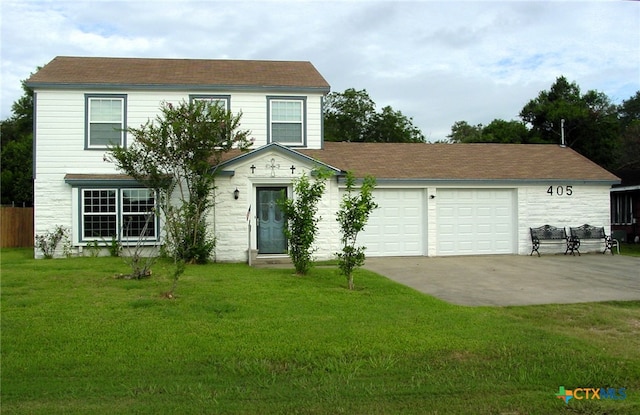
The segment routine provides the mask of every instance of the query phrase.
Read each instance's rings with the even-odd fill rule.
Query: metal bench
[[[559,228],[549,225],[545,225],[537,228],[530,228],[532,246],[531,257],[534,251],[540,256],[539,248],[541,244],[551,243],[556,244],[562,244],[565,248],[565,256],[570,250],[573,255],[574,245],[568,236],[565,228]]]
[[[574,250],[580,255],[579,247],[582,243],[593,242],[600,244],[604,244],[604,249],[602,253],[605,254],[609,250],[613,256],[612,248],[615,246],[619,255],[619,242],[615,239],[605,233],[604,227],[597,227],[586,224],[579,227],[570,227],[570,238],[572,242]]]

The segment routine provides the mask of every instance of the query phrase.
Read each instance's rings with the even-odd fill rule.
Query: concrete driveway
[[[502,255],[445,257],[371,257],[366,259],[365,268],[420,291],[454,304],[473,306],[497,306],[593,302],[617,300],[621,301],[640,300],[640,258],[606,254],[583,254],[582,256],[560,255],[526,256]]]

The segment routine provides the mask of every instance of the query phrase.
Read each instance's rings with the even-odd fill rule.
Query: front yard
[[[256,269],[237,264],[215,264],[187,267],[172,301],[160,295],[170,287],[168,264],[156,263],[151,278],[138,281],[115,279],[113,275],[127,272],[127,267],[119,257],[31,260],[32,250],[2,250],[1,310],[2,414],[27,414],[214,413],[225,414],[461,414],[640,413],[640,302],[627,302],[494,308],[454,306],[360,269],[355,277],[356,291],[346,290],[346,282],[333,267],[315,267],[307,278],[295,277],[291,269]],[[566,404],[555,396],[561,386],[569,390],[580,388],[625,388],[626,399],[572,399]]]

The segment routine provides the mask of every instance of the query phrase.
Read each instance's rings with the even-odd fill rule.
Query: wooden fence
[[[2,206],[0,209],[0,247],[34,247],[34,231],[33,208],[29,207],[14,207]]]

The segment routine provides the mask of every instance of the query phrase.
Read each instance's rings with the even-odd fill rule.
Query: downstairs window
[[[81,189],[81,241],[90,241],[116,238],[121,241],[136,241],[140,239],[151,241],[157,240],[158,219],[155,211],[156,201],[156,196],[154,191],[144,188],[102,188],[98,189]]]

